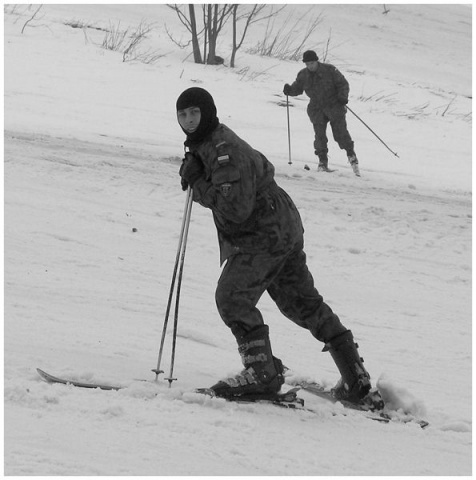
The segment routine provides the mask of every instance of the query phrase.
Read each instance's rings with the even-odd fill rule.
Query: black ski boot
[[[225,398],[242,397],[248,397],[257,399],[271,397],[279,391],[284,382],[283,373],[284,369],[281,361],[273,356],[269,339],[269,329],[267,325],[263,325],[246,333],[239,328],[234,328],[233,331],[238,343],[238,347],[245,369],[234,377],[225,379],[220,381],[210,388],[215,392],[216,396]]]
[[[361,404],[363,400],[371,390],[370,376],[363,365],[363,360],[359,355],[357,348],[359,347],[354,341],[352,331],[348,330],[327,342],[323,351],[329,351],[341,375],[341,379],[332,390],[334,396],[339,400],[345,400],[352,403]]]

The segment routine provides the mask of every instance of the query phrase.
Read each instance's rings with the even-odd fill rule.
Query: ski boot
[[[232,329],[238,343],[238,348],[245,369],[233,377],[221,380],[210,388],[216,396],[230,399],[240,397],[255,399],[265,399],[274,398],[284,384],[283,365],[280,360],[273,356],[269,339],[269,329],[267,325],[263,325],[245,333],[239,326]]]
[[[332,390],[334,397],[339,400],[343,400],[357,404],[362,404],[365,397],[369,394],[371,387],[370,376],[363,365],[363,360],[359,355],[357,348],[359,347],[354,341],[352,331],[348,330],[331,339],[325,346],[323,351],[329,351],[342,377],[337,384]]]
[[[319,159],[318,170],[318,172],[331,172],[331,171],[328,167],[328,159],[327,154],[320,154],[322,155],[318,155]]]
[[[358,160],[355,154],[356,153],[352,153],[348,154],[348,160],[351,166],[353,171],[356,176],[360,177],[360,172],[359,167]]]
[[[318,168],[318,172],[323,172],[330,173],[333,171],[328,168],[328,166],[320,163],[319,162]]]

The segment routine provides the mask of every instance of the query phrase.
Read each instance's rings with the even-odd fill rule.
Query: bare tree
[[[195,63],[217,64],[222,62],[217,62],[216,47],[218,38],[221,31],[229,18],[232,11],[232,5],[206,4],[202,4],[202,15],[203,27],[200,31],[197,26],[197,20],[194,4],[188,5],[188,13],[184,5],[174,4],[168,6],[174,10],[182,24],[187,28],[191,35],[191,40]],[[203,41],[203,57],[200,44]],[[169,32],[169,36],[175,41]]]
[[[229,18],[233,9],[233,5],[228,5],[208,4],[203,6],[204,18],[204,23],[206,35],[205,50],[208,44],[207,64],[211,64],[222,63],[217,61],[216,46],[219,34]]]
[[[198,31],[194,4],[188,4],[188,16],[184,5],[172,4],[167,6],[174,10],[181,22],[191,34],[191,41],[184,44],[176,40],[166,27],[167,34],[171,39],[172,41],[182,48],[192,44],[194,59],[194,63],[203,63],[199,40],[199,38],[203,31]]]
[[[189,18],[190,30],[192,37],[192,45],[195,63],[202,63],[202,59],[200,49],[200,45],[199,45],[197,28],[196,21],[194,6],[193,4],[189,4]]]
[[[256,4],[252,6],[251,11],[246,4],[232,4],[232,37],[233,35],[232,53],[230,63],[232,69],[235,65],[235,60],[237,51],[242,45],[251,24],[264,20],[277,15],[285,6],[280,7],[277,11],[273,11],[273,7],[271,7],[271,13],[267,14],[261,15],[268,5],[264,4]],[[241,35],[241,39],[237,40],[238,28],[238,22],[243,19],[245,22]],[[242,14],[238,14],[238,8],[248,7],[248,11]]]

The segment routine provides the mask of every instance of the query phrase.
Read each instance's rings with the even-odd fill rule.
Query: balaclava
[[[214,130],[219,125],[219,120],[217,117],[217,111],[212,96],[204,89],[197,87],[193,87],[184,91],[177,100],[176,105],[176,109],[177,111],[192,107],[199,107],[201,112],[201,117],[199,127],[192,133],[188,133],[184,130],[187,136],[187,142],[197,143],[201,141]]]

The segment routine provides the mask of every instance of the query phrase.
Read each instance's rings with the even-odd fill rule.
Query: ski
[[[417,423],[422,428],[426,428],[430,424],[425,420],[416,418],[412,416],[408,416],[404,418],[400,418],[392,416],[391,412],[385,411],[385,405],[379,392],[375,389],[366,397],[366,401],[362,404],[357,404],[347,401],[338,399],[333,395],[331,391],[327,390],[321,385],[316,382],[311,382],[302,381],[298,382],[293,382],[292,385],[328,401],[334,403],[340,403],[346,408],[364,413],[367,417],[387,423],[391,422],[406,423]]]
[[[37,369],[38,373],[42,379],[49,383],[54,383],[68,385],[72,385],[76,387],[83,388],[93,389],[110,390],[119,390],[124,388],[124,387],[105,384],[99,383],[90,383],[60,378],[52,375],[38,368]]]
[[[293,385],[301,387],[302,389],[333,403],[340,403],[347,408],[348,408],[360,411],[376,411],[383,410],[384,404],[379,393],[375,391],[371,393],[370,401],[368,403],[360,405],[344,400],[340,400],[335,397],[330,390],[326,390],[323,386],[317,383],[304,381],[300,382],[297,382]]]
[[[244,394],[239,396],[223,397],[217,396],[214,390],[207,388],[199,388],[195,390],[196,393],[203,394],[215,398],[222,398],[227,401],[241,403],[259,403],[276,405],[282,407],[294,409],[304,409],[304,400],[298,397],[296,393],[301,388],[295,387],[285,393],[253,394]]]
[[[304,404],[304,399],[297,397],[297,392],[302,388],[297,386],[285,393],[267,394],[245,395],[237,396],[228,398],[216,396],[214,391],[208,388],[200,388],[195,390],[196,393],[207,395],[213,398],[222,399],[230,402],[243,403],[251,403],[266,404],[301,411],[309,412],[313,414],[317,414],[319,413],[317,409],[306,407]],[[390,419],[379,415],[376,415],[371,412],[360,412],[368,419],[382,423],[390,423]],[[332,415],[335,416],[340,415],[347,416],[346,412],[340,413],[333,412]]]
[[[245,395],[238,398],[228,399],[226,400],[242,403],[257,403],[270,404],[291,409],[299,409],[304,407],[304,400],[297,397],[296,393],[299,389],[297,386],[286,393],[281,393],[273,395]],[[98,383],[90,383],[78,381],[70,379],[61,378],[50,374],[37,367],[37,372],[42,379],[48,383],[55,384],[71,385],[80,388],[108,390],[120,390],[127,387]],[[216,397],[214,391],[208,388],[200,388],[195,390],[196,393],[204,394],[212,397]]]
[[[288,392],[272,394],[254,394],[242,395],[237,397],[223,398],[228,401],[240,403],[252,403],[269,404],[290,409],[302,410],[313,413],[317,413],[315,409],[304,407],[304,399],[297,396],[297,392],[301,389],[333,403],[340,403],[346,408],[359,412],[368,419],[384,423],[396,422],[401,423],[408,423],[413,422],[418,424],[422,429],[430,425],[427,421],[409,416],[410,417],[402,419],[392,417],[391,412],[384,412],[383,400],[380,405],[381,398],[379,394],[375,395],[372,404],[367,404],[359,405],[343,400],[338,400],[333,396],[331,391],[327,390],[321,385],[315,382],[307,382],[303,381],[290,384],[293,387]],[[100,383],[91,383],[58,377],[50,374],[39,368],[36,369],[41,378],[48,383],[53,384],[71,385],[78,388],[97,389],[112,391],[117,391],[127,387]],[[222,398],[216,396],[214,391],[209,388],[197,388],[194,393],[207,395],[213,398]]]

